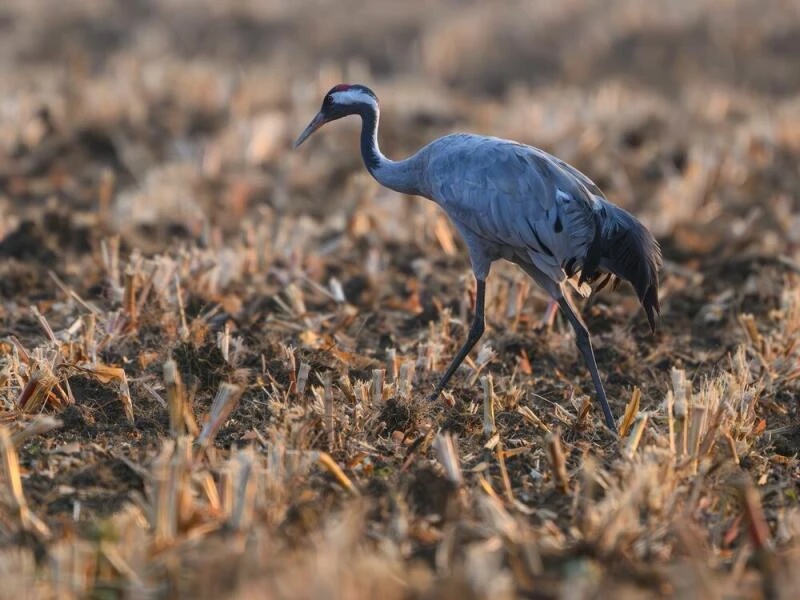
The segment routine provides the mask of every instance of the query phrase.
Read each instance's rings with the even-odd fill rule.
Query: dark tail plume
[[[651,330],[655,331],[656,315],[660,313],[658,294],[658,269],[663,265],[660,246],[653,236],[638,220],[625,210],[608,203],[604,203],[598,215],[599,238],[593,248],[599,253],[599,260],[595,258],[601,269],[631,283],[636,292],[648,319]]]

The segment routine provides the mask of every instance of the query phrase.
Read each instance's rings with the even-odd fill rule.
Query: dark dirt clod
[[[414,420],[411,411],[407,405],[399,403],[396,399],[389,399],[383,407],[379,416],[379,420],[385,423],[388,431],[400,431],[405,432],[412,426]]]
[[[84,409],[76,405],[69,405],[58,415],[63,424],[62,429],[65,431],[74,431],[77,433],[90,433],[94,428],[88,423],[84,413]]]
[[[52,264],[57,256],[47,245],[45,236],[40,226],[32,221],[26,220],[19,224],[17,229],[5,236],[0,243],[0,257],[31,261]]]
[[[440,474],[429,468],[420,468],[413,473],[413,478],[408,487],[408,495],[409,503],[418,514],[429,515],[436,515],[441,517],[445,515],[449,499],[455,490],[453,484]]]

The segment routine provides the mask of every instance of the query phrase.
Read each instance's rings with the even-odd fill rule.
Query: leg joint
[[[483,318],[477,318],[473,321],[468,334],[468,338],[472,340],[476,340],[482,336],[484,332],[485,328],[485,323]]]
[[[574,328],[576,337],[576,341],[580,344],[584,344],[590,342],[590,335],[588,329],[582,326],[578,326]]]

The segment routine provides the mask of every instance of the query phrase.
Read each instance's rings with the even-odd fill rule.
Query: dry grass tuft
[[[800,277],[800,153],[796,19],[786,3],[569,0],[561,3],[514,2],[503,9],[478,2],[332,3],[169,1],[148,4],[87,1],[67,3],[9,2],[0,12],[0,454],[0,597],[373,598],[790,598],[800,584]],[[659,331],[651,337],[631,291],[605,291],[581,305],[621,434],[605,429],[569,325],[547,306],[545,294],[516,267],[497,262],[488,283],[486,334],[437,404],[425,400],[468,330],[476,297],[467,254],[456,231],[435,205],[382,190],[363,170],[353,123],[330,125],[298,154],[288,149],[330,85],[344,80],[369,82],[382,99],[381,143],[396,158],[451,130],[472,130],[536,144],[576,165],[657,233],[664,250]]]

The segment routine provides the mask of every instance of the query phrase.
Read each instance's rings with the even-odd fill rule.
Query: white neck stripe
[[[357,89],[350,89],[332,93],[333,97],[335,103],[344,105],[362,103],[367,103],[377,108],[377,104],[372,96],[364,92]]]

